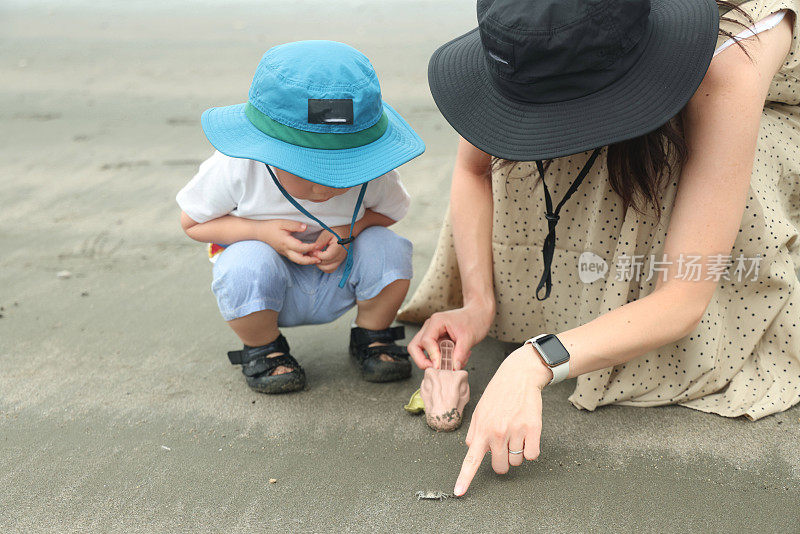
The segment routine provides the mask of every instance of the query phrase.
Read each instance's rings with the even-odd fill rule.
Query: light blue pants
[[[375,226],[363,230],[352,243],[354,256],[351,274],[343,288],[338,287],[344,267],[344,260],[335,272],[327,275],[313,265],[299,265],[278,254],[272,247],[260,241],[244,241],[231,244],[218,257],[213,269],[212,289],[216,297],[223,318],[228,321],[266,309],[278,311],[278,325],[282,327],[327,323],[333,321],[355,305],[356,300],[368,300],[378,295],[385,286],[398,279],[412,279],[412,243],[385,227]]]

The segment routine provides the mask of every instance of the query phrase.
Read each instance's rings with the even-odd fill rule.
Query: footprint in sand
[[[145,160],[139,160],[135,161],[122,161],[110,163],[103,164],[100,168],[102,170],[112,170],[127,169],[136,167],[149,166],[152,162]]]
[[[180,117],[170,117],[172,118],[167,118],[165,122],[170,125],[196,125],[198,122],[198,120],[194,118]]]
[[[34,113],[18,113],[14,115],[14,118],[37,121],[48,121],[55,120],[61,118],[61,114],[48,112],[40,113],[32,112]]]
[[[108,231],[103,231],[93,236],[86,238],[80,247],[72,252],[59,254],[59,259],[72,258],[104,259],[114,256],[123,246],[125,242],[124,239],[114,240],[110,239],[110,235]]]
[[[194,167],[199,166],[203,161],[199,159],[176,159],[174,160],[165,160],[161,163],[165,166],[190,166]]]

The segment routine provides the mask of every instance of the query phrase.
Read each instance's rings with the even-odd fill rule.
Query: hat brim
[[[249,121],[244,111],[246,104],[212,108],[205,111],[201,117],[201,124],[210,143],[223,154],[233,157],[250,159],[263,162],[318,184],[336,188],[346,188],[365,183],[398,167],[423,153],[425,149],[424,143],[407,122],[389,104],[383,103],[384,110],[388,118],[388,125],[382,136],[376,140],[360,147],[336,150],[307,148],[290,144],[264,134]]]
[[[568,101],[540,104],[522,102],[505,97],[493,86],[486,64],[479,33],[476,29],[443,45],[431,57],[428,72],[430,89],[439,110],[455,130],[471,144],[490,155],[504,159],[526,161],[549,159],[577,153],[644,135],[666,123],[684,107],[701,83],[712,58],[718,30],[719,13],[714,0],[652,0],[646,44],[639,59],[624,76],[597,92]]]

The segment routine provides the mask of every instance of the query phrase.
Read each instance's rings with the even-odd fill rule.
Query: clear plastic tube
[[[439,347],[441,358],[441,362],[440,369],[454,371],[453,353],[455,345],[453,341],[449,339],[443,339],[439,341]]]

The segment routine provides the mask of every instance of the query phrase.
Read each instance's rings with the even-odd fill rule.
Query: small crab
[[[451,495],[440,491],[419,491],[415,493],[417,500],[435,500],[442,501],[452,496]]]

